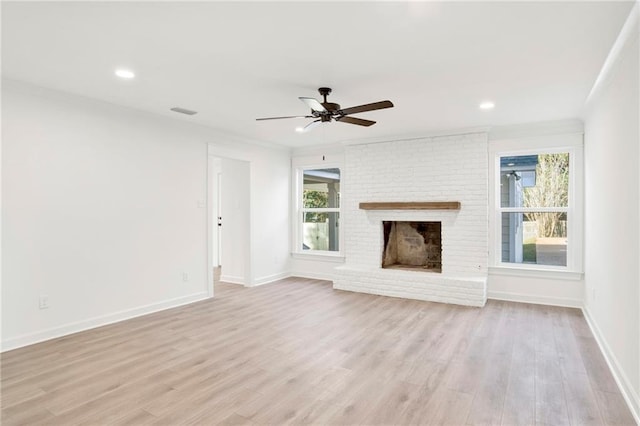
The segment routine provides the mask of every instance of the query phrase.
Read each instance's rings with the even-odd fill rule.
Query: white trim
[[[530,278],[557,279],[571,281],[579,281],[584,278],[584,274],[581,272],[575,272],[564,269],[553,270],[548,267],[540,268],[528,268],[525,264],[521,267],[517,266],[490,266],[488,269],[489,275],[500,276],[529,277]]]
[[[498,126],[492,127],[489,133],[489,141],[521,139],[525,138],[545,136],[549,136],[584,132],[584,123],[578,119],[573,119],[569,120],[560,120],[505,126]]]
[[[640,6],[637,0],[636,1],[629,14],[608,55],[586,99],[585,104],[590,103],[598,93],[607,85],[610,80],[612,70],[619,59],[621,54],[626,44],[635,34],[640,16]]]
[[[318,168],[337,167],[341,169],[341,173],[343,172],[344,158],[344,152],[323,151],[319,150],[317,153],[297,156],[291,158],[291,164],[292,170],[298,168],[313,169]]]
[[[323,153],[323,151],[328,151],[334,153],[339,151],[338,146],[345,146],[415,140],[438,137],[455,136],[480,133],[487,133],[489,141],[501,139],[548,135],[554,135],[570,133],[582,133],[584,130],[584,125],[582,121],[578,119],[572,119],[568,120],[558,120],[508,126],[483,126],[463,128],[447,129],[436,130],[417,134],[410,134],[400,135],[393,138],[385,137],[367,138],[363,138],[351,140],[344,140],[329,144],[319,144],[303,148],[293,148],[292,151],[294,155]]]
[[[282,273],[278,273],[258,278],[255,279],[251,286],[252,287],[258,286],[266,284],[271,283],[287,278],[291,276],[290,272],[280,272]]]
[[[489,207],[490,211],[489,220],[489,233],[490,237],[489,252],[489,266],[493,268],[520,268],[515,264],[502,262],[500,254],[501,242],[501,234],[500,230],[501,216],[502,212],[530,210],[525,208],[506,208],[500,206],[500,191],[499,187],[500,157],[505,156],[567,152],[569,153],[569,202],[568,213],[571,217],[567,231],[568,250],[567,251],[567,267],[555,267],[543,265],[530,266],[522,265],[522,269],[541,270],[579,274],[583,273],[584,190],[583,167],[584,169],[583,132],[568,132],[563,134],[551,134],[511,139],[492,140],[489,144]],[[566,211],[564,207],[550,209],[550,211]],[[546,208],[534,208],[533,211],[544,211]],[[566,123],[567,130],[571,129],[570,121]]]
[[[437,130],[430,132],[425,132],[417,134],[411,134],[401,135],[391,138],[387,136],[372,138],[364,138],[340,141],[340,143],[347,146],[356,145],[370,144],[394,142],[398,142],[420,140],[430,138],[453,136],[458,136],[482,133],[485,134],[490,131],[490,126],[480,126],[476,127]]]
[[[293,227],[291,235],[292,241],[291,255],[315,255],[317,260],[323,257],[344,257],[344,252],[343,248],[344,242],[344,230],[342,224],[342,207],[344,200],[340,200],[340,206],[336,208],[306,208],[302,206],[302,202],[303,174],[305,170],[321,169],[326,168],[338,168],[340,171],[340,183],[342,186],[344,169],[344,162],[332,157],[328,160],[324,154],[319,164],[317,157],[305,157],[291,158],[292,167],[291,171],[292,175],[293,188],[291,196],[292,202],[292,217],[291,226]],[[302,226],[301,217],[304,212],[329,212],[338,213],[340,224],[338,238],[338,251],[330,251],[310,250],[311,253],[303,252],[301,247],[303,243]]]
[[[208,157],[216,157],[229,159],[250,162],[252,158],[251,153],[247,152],[246,149],[238,149],[239,147],[236,146],[226,146],[220,142],[213,143],[211,142],[207,144],[208,152]],[[245,147],[240,147],[240,148],[247,148]]]
[[[566,213],[570,211],[569,207],[501,207],[501,213],[523,213],[536,212],[543,213],[547,212],[552,213],[562,213],[562,212]]]
[[[291,253],[292,258],[307,260],[340,263],[344,263],[345,259],[344,256],[334,252],[320,251],[314,251],[311,253]]]
[[[572,131],[570,132],[558,133],[542,135],[531,135],[512,138],[496,139],[491,140],[488,145],[490,154],[494,154],[499,153],[503,156],[507,155],[527,155],[527,153],[535,154],[543,150],[547,152],[563,152],[562,148],[583,147],[583,138],[584,131]]]
[[[336,207],[330,208],[317,208],[305,207],[301,207],[301,212],[304,213],[340,213],[340,208],[334,208]]]
[[[259,255],[257,251],[257,244],[254,244],[254,237],[256,226],[254,226],[254,219],[258,217],[257,211],[254,211],[253,206],[254,202],[253,197],[254,191],[253,176],[255,172],[255,165],[253,160],[248,160],[248,184],[247,191],[248,203],[247,207],[248,211],[247,236],[245,251],[245,256],[246,262],[245,269],[245,280],[242,285],[250,286],[253,281],[253,275],[256,268],[255,263]],[[222,178],[224,183],[224,175]]]
[[[222,275],[220,279],[225,282],[241,284],[246,286],[250,286],[253,268],[254,250],[252,242],[253,235],[252,216],[252,212],[251,208],[252,202],[252,176],[255,167],[250,155],[246,154],[240,155],[241,151],[236,152],[233,149],[224,151],[212,151],[214,145],[208,143],[208,183],[210,183],[212,178],[209,174],[212,170],[212,161],[217,158],[234,160],[246,162],[248,165],[248,185],[247,192],[249,217],[246,225],[247,229],[247,235],[244,258],[247,259],[245,266],[245,278],[234,276]],[[207,241],[208,249],[207,257],[212,261],[209,269],[211,276],[211,287],[210,291],[213,295],[213,229],[214,225],[213,221],[213,217],[218,215],[213,213],[213,200],[217,195],[217,188],[212,188],[207,194],[208,198],[207,213],[211,221],[211,227],[208,231]],[[237,281],[242,279],[242,283]],[[220,152],[224,154],[217,154]]]
[[[247,282],[244,276],[241,276],[223,275],[221,273],[220,280],[222,282],[234,284],[246,285]]]
[[[213,158],[211,155],[207,155],[207,175],[206,179],[207,197],[207,260],[207,269],[206,273],[207,279],[207,292],[209,297],[214,297],[213,252],[214,252],[213,245],[213,234],[214,226],[213,219],[214,215],[213,210],[214,189],[212,184],[213,178]]]
[[[343,155],[345,148],[343,144],[337,143],[329,143],[331,144],[316,145],[300,147],[296,147],[292,148],[291,153],[294,160],[297,157],[311,156],[315,158],[320,155],[328,155],[332,157],[335,155]]]
[[[295,277],[308,279],[314,279],[333,282],[335,278],[335,274],[329,274],[312,272],[304,271],[292,271],[291,277]]]
[[[126,310],[100,316],[28,334],[8,339],[2,342],[2,352],[65,336],[76,333],[119,322],[160,311],[166,310],[196,302],[208,299],[209,297],[207,292],[200,292],[188,296],[184,296]]]
[[[488,291],[487,296],[488,299],[499,300],[522,303],[538,304],[543,305],[577,308],[582,308],[583,304],[582,299],[541,296],[520,293],[496,291]]]
[[[3,185],[1,183],[2,178],[2,174],[0,172],[0,353],[4,345],[2,342],[2,330],[4,330],[3,323],[2,306],[2,296],[3,291],[1,291],[3,288],[2,284],[3,270],[3,265],[2,246],[4,246],[2,236],[2,226],[3,222],[2,218],[4,210],[2,207],[3,202],[2,189]],[[0,142],[0,169],[2,164],[2,153],[4,144]],[[4,93],[2,90],[4,81],[1,77],[0,79],[0,93]],[[2,109],[2,100],[3,96],[0,96],[0,112]],[[2,114],[0,114],[0,129],[2,126]],[[2,16],[1,6],[0,9],[0,21]],[[1,64],[1,56],[0,58],[0,66]]]
[[[624,372],[614,354],[609,347],[600,330],[590,313],[588,307],[583,307],[582,310],[588,325],[601,351],[619,389],[632,414],[636,423],[640,425],[640,396],[634,390],[629,379]]]

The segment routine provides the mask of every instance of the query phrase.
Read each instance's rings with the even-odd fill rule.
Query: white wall
[[[218,238],[218,231],[220,227],[218,225],[219,220],[217,218],[221,216],[221,212],[219,209],[219,204],[221,207],[220,193],[222,166],[222,159],[219,157],[209,156],[209,174],[210,186],[208,191],[209,199],[210,229],[212,236],[210,251],[212,266],[216,267],[220,266],[220,242]]]
[[[3,257],[2,286],[3,348],[7,349],[97,324],[206,297],[207,266],[206,251],[206,209],[198,207],[198,200],[206,200],[206,138],[190,133],[182,126],[138,112],[5,81],[3,86],[2,133]],[[49,296],[49,309],[38,309],[40,294]],[[183,273],[188,273],[188,281],[183,281]]]
[[[318,256],[310,255],[299,255],[293,254],[292,261],[291,260],[292,267],[291,274],[294,276],[317,279],[324,280],[332,280],[335,278],[336,274],[335,268],[344,264],[344,257],[330,257],[322,258]]]
[[[251,253],[268,253],[267,259],[256,261],[252,283],[289,274],[289,156],[287,150],[276,150],[237,141],[208,128],[16,82],[3,81],[2,108],[2,351],[203,298],[208,296],[207,219],[207,153],[243,152],[250,157],[252,202],[260,211],[251,213],[252,228],[258,220],[276,218],[264,230],[251,235]],[[38,309],[39,296],[43,294],[49,296],[49,309]]]
[[[251,285],[261,285],[290,275],[290,155],[289,151],[263,150],[256,146],[251,153],[252,157],[251,166],[251,238],[252,278]]]
[[[581,274],[559,274],[539,272],[526,274],[516,271],[499,271],[490,268],[488,283],[488,298],[492,299],[560,306],[575,307],[579,308],[583,306],[584,290],[584,281]]]
[[[639,28],[636,3],[635,14],[627,24],[613,51],[618,51],[617,59],[611,55],[596,90],[590,98],[585,119],[585,180],[586,202],[585,228],[586,248],[585,256],[586,302],[585,312],[604,351],[636,414],[636,419],[640,421],[640,220],[640,180],[639,83]]]

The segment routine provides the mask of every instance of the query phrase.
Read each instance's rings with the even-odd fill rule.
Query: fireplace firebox
[[[403,269],[442,273],[442,247],[441,222],[391,221],[382,221],[384,241],[382,256],[382,268],[397,269]]]

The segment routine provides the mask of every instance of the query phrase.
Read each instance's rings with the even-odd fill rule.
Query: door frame
[[[213,185],[214,171],[214,162],[216,158],[244,161],[248,163],[249,168],[248,172],[249,184],[248,190],[249,206],[251,206],[252,186],[252,171],[253,165],[251,160],[245,152],[238,152],[209,143],[207,157],[207,263],[207,289],[208,297],[214,297],[213,261],[214,245],[213,233],[217,232],[217,211],[214,211],[215,200],[218,195],[218,189]],[[247,225],[248,229],[246,245],[244,252],[246,261],[245,268],[244,286],[248,287],[252,285],[253,281],[252,270],[253,272],[253,259],[251,246],[252,236],[252,214],[249,210],[249,217]],[[221,258],[220,252],[217,258]]]

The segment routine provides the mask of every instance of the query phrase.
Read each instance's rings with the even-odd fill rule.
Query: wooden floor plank
[[[516,307],[511,306],[508,321],[512,322],[511,326],[515,331],[506,393],[501,422],[503,426],[518,425],[535,425],[535,403],[536,399],[535,386],[535,331],[531,304]]]
[[[589,424],[622,425],[634,423],[580,310],[490,300],[484,309],[401,299],[333,290],[330,282],[293,277],[255,288],[216,282],[215,298],[125,321],[1,354],[1,390],[2,425],[219,424],[411,424],[454,425],[502,424],[577,425]]]
[[[612,426],[631,426],[635,425],[635,421],[628,410],[626,408],[626,404],[621,394],[617,392],[606,392],[597,390],[596,393],[596,398],[605,424]]]

